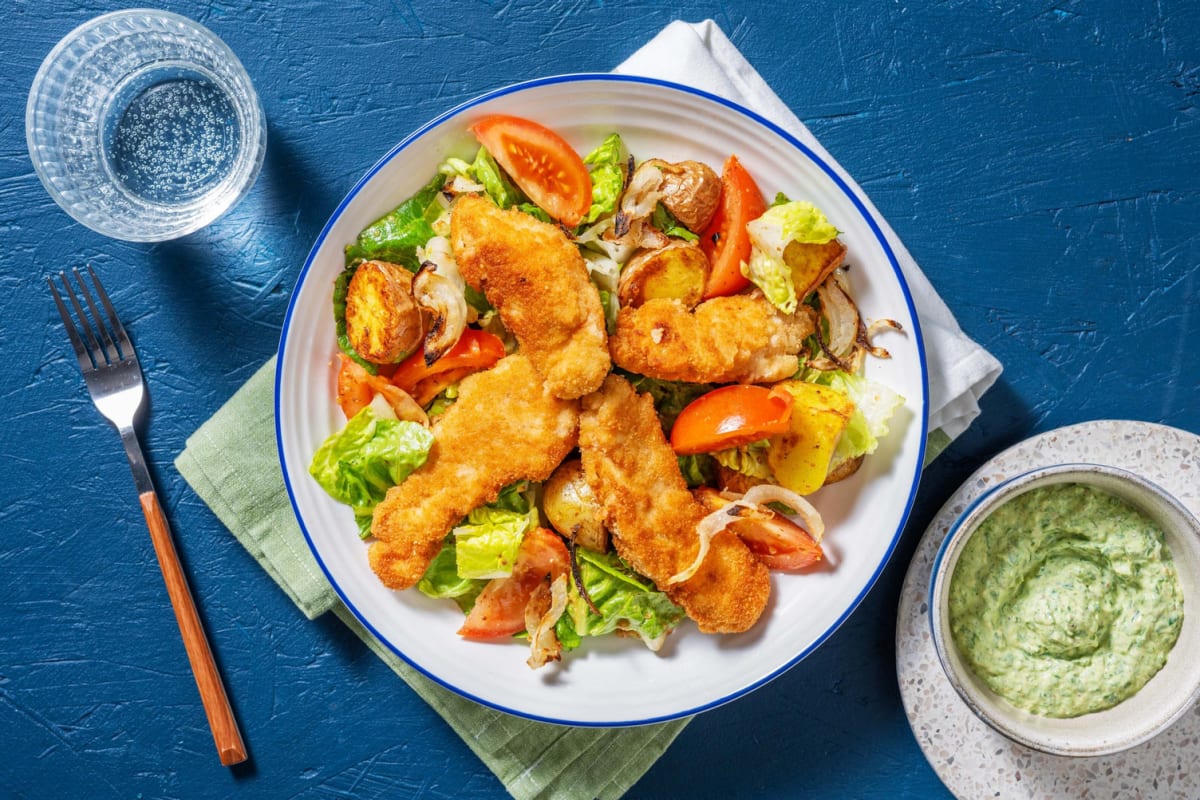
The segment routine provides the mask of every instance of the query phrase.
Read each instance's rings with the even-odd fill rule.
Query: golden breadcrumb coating
[[[667,587],[666,581],[692,564],[700,548],[696,527],[708,512],[688,489],[648,395],[639,395],[628,381],[611,374],[599,391],[582,399],[579,445],[586,478],[603,510],[618,554],[639,572],[652,580],[689,614],[705,633],[735,633],[747,630],[761,617],[770,593],[769,572],[731,530],[722,531],[712,539],[709,552],[697,572],[683,583]]]
[[[669,299],[652,299],[635,308],[626,307],[619,310],[615,333],[610,340],[612,359],[619,367],[638,374],[660,379],[700,383],[773,382],[791,377],[798,369],[798,357],[805,339],[816,330],[812,308],[803,305],[792,315],[782,313],[759,293],[750,294],[715,298],[701,303],[690,311],[680,302]]]
[[[516,337],[521,352],[529,358],[554,396],[567,399],[580,397],[598,388],[611,367],[605,322],[597,288],[589,280],[587,265],[576,247],[557,226],[545,223],[523,212],[500,209],[489,200],[469,194],[456,200],[451,215],[451,243],[457,263],[466,282],[483,293],[497,310],[504,327]]]
[[[462,379],[457,400],[433,425],[434,442],[426,463],[389,491],[373,513],[372,533],[375,539],[369,550],[369,563],[385,585],[400,590],[416,584],[439,551],[446,533],[474,508],[495,500],[502,488],[518,480],[544,481],[576,444],[578,427],[578,402],[556,398],[547,391],[529,359],[518,353],[502,358],[490,369]]]

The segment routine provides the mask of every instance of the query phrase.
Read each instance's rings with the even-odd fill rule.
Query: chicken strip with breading
[[[794,314],[784,314],[759,293],[749,294],[714,298],[701,303],[692,311],[676,300],[662,298],[652,299],[635,308],[623,306],[618,313],[615,333],[610,339],[610,350],[615,364],[629,371],[658,379],[702,383],[771,382],[791,377],[798,369],[798,354],[803,348],[804,340],[815,331],[815,312],[804,304]]]
[[[416,584],[439,551],[446,533],[474,508],[495,500],[503,487],[519,480],[543,481],[576,445],[578,428],[578,401],[558,399],[550,394],[528,358],[515,353],[498,361],[491,369],[463,378],[457,400],[433,425],[434,442],[426,462],[401,483],[391,488],[375,509],[371,531],[375,539],[369,550],[369,563],[385,585],[399,590]]]
[[[733,532],[724,529],[711,540],[710,549],[694,576],[670,586],[670,579],[687,569],[695,560],[700,548],[697,524],[709,513],[688,489],[648,395],[639,395],[627,380],[611,374],[599,391],[583,399],[580,420],[579,446],[586,479],[601,506],[618,554],[640,573],[651,579],[691,616],[705,633],[737,633],[751,628],[763,612],[770,592],[769,572]]]
[[[504,327],[516,337],[521,352],[529,358],[554,396],[567,399],[577,398],[597,389],[611,368],[604,315],[597,288],[591,283],[585,260],[561,229],[517,210],[502,210],[484,197],[465,195],[455,202],[451,215],[451,243],[457,263],[467,284],[482,292],[498,312]]]

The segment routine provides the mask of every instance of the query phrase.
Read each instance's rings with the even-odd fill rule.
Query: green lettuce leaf
[[[433,435],[429,430],[414,422],[379,417],[373,406],[367,406],[350,419],[342,430],[329,436],[315,454],[309,468],[310,474],[327,493],[336,500],[352,507],[362,538],[369,536],[371,519],[375,506],[383,498],[390,487],[401,482],[425,462],[433,442]]]
[[[713,452],[712,457],[720,464],[730,470],[752,477],[768,480],[774,480],[773,473],[766,459],[766,455],[769,448],[769,441],[765,439],[742,446]]]
[[[439,172],[420,190],[388,214],[373,223],[360,233],[355,243],[347,246],[345,255],[347,266],[359,260],[377,259],[399,264],[414,272],[420,269],[415,248],[426,244],[435,234],[432,224],[444,210],[436,200],[447,177]]]
[[[508,177],[491,155],[486,148],[481,147],[473,163],[474,173],[477,181],[484,186],[486,194],[501,208],[506,209],[521,204],[526,200],[525,196]]]
[[[472,510],[466,520],[451,531],[455,542],[458,576],[469,579],[487,579],[510,576],[524,534],[539,524],[538,508],[522,493],[527,484],[521,483],[504,489],[496,502]]]
[[[457,568],[456,549],[453,539],[448,537],[438,554],[430,564],[417,585],[418,589],[427,596],[437,599],[454,599],[464,613],[469,612],[478,595],[487,584],[488,580],[460,578]]]
[[[556,632],[565,649],[577,648],[584,636],[599,636],[621,630],[636,634],[653,649],[657,649],[663,639],[684,618],[684,611],[650,583],[639,576],[614,554],[600,554],[581,548],[576,551],[584,588],[601,614],[594,613],[576,590],[569,593],[566,611],[557,623]]]
[[[694,488],[709,484],[716,478],[715,464],[710,454],[700,454],[676,456],[680,470],[689,488]]]
[[[650,394],[663,427],[664,433],[669,434],[679,413],[692,401],[715,388],[715,384],[699,384],[661,380],[630,373],[624,373],[638,392]]]
[[[588,165],[592,183],[592,201],[583,222],[588,223],[594,222],[601,217],[614,212],[624,188],[626,179],[627,157],[622,140],[618,134],[610,133],[601,144],[582,160]]]
[[[852,375],[840,370],[822,371],[808,370],[804,378],[810,382],[826,385],[847,395],[855,405],[855,410],[835,447],[830,466],[831,471],[847,460],[874,453],[877,448],[879,440],[888,434],[890,418],[905,401],[903,397],[889,387],[860,375]]]
[[[460,176],[483,187],[485,194],[498,206],[505,209],[524,204],[527,199],[524,193],[514,184],[485,147],[480,147],[473,161],[469,163],[460,158],[450,157],[444,160],[438,167],[438,172],[448,177]]]
[[[678,223],[676,219],[662,203],[658,203],[651,215],[651,225],[659,230],[668,237],[680,238],[690,242],[698,241],[698,235]]]
[[[524,202],[517,205],[517,209],[545,223],[555,224],[555,220],[544,210],[540,207],[530,202]]]
[[[803,243],[824,244],[837,237],[838,231],[818,208],[805,201],[793,201],[771,206],[761,217],[746,225],[752,245],[751,257],[742,270],[749,280],[761,289],[769,301],[782,311],[789,314],[796,310],[798,300],[791,269],[784,260],[784,252],[788,244],[794,241]]]

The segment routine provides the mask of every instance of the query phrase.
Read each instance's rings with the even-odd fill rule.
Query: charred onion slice
[[[795,512],[791,514],[774,511],[804,529],[818,544],[823,537],[825,529],[821,514],[805,498],[780,486],[772,484],[761,484],[750,488],[740,499],[741,502],[762,508],[772,502],[781,504]]]
[[[882,330],[894,330],[901,333],[903,329],[901,324],[893,319],[877,319],[869,326],[865,326],[860,319],[857,344],[872,355],[878,358],[890,358],[890,352],[884,348],[873,345],[871,339]]]
[[[561,657],[562,646],[555,633],[555,626],[566,609],[567,597],[567,578],[565,574],[561,574],[548,584],[544,581],[538,585],[525,608],[525,624],[530,640],[531,655],[526,663],[533,669],[537,669],[552,661],[558,661]],[[540,610],[548,605],[546,611]]]
[[[424,249],[424,259],[419,270],[413,280],[413,292],[416,302],[429,317],[424,343],[425,362],[428,366],[452,348],[462,334],[468,322],[468,308],[465,298],[465,283],[453,258],[448,240],[443,237],[434,237]]]
[[[818,511],[803,497],[782,487],[771,484],[761,484],[751,488],[743,496],[725,492],[723,496],[731,502],[707,515],[696,525],[700,545],[696,558],[686,569],[668,578],[665,585],[669,586],[689,580],[700,567],[710,548],[711,540],[721,531],[741,520],[752,519],[763,521],[780,516],[801,528],[818,544],[824,535],[824,523]],[[779,503],[791,509],[794,513],[786,514],[767,507],[772,502]]]
[[[820,328],[818,325],[818,338],[826,355],[843,370],[850,371],[848,361],[852,359],[856,346],[860,316],[857,308],[839,281],[836,273],[825,281],[816,291],[821,303],[822,312],[829,324],[829,335],[827,343],[822,337]]]

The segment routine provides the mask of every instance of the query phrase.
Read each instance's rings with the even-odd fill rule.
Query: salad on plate
[[[903,397],[865,374],[866,359],[889,357],[874,335],[900,326],[888,319],[865,320],[855,306],[837,224],[804,198],[765,197],[733,153],[718,170],[699,161],[668,161],[629,152],[617,131],[581,155],[553,131],[531,120],[493,113],[470,125],[480,147],[472,156],[431,164],[428,184],[345,245],[345,269],[336,277],[332,307],[337,339],[336,400],[346,420],[314,453],[308,472],[330,496],[351,508],[371,566],[384,585],[454,602],[465,612],[459,635],[471,641],[527,641],[530,667],[541,667],[599,635],[633,636],[655,651],[688,618],[705,634],[738,633],[752,628],[767,608],[772,570],[796,574],[830,568],[821,545],[825,522],[807,496],[854,473],[877,447]]]

